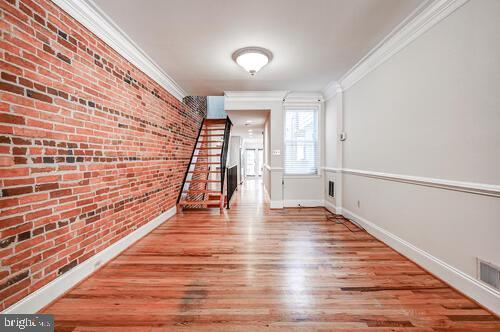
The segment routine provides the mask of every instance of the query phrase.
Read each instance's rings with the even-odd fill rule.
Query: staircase
[[[225,119],[204,119],[198,135],[197,141],[192,154],[189,166],[186,172],[181,190],[178,199],[178,206],[183,209],[190,208],[208,208],[215,207],[222,210],[227,202],[226,195],[226,191],[224,186],[226,173],[226,164],[230,131],[232,124],[228,117]]]

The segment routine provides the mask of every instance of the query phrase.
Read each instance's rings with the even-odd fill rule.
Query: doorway
[[[245,171],[245,175],[254,177],[257,176],[262,176],[263,168],[263,149],[245,149],[245,165],[246,163]]]

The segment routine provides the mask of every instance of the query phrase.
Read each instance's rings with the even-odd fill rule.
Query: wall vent
[[[329,181],[329,196],[331,197],[335,197],[335,186],[333,181]]]
[[[478,276],[481,281],[485,283],[498,290],[500,290],[500,268],[488,262],[482,260],[478,258]]]

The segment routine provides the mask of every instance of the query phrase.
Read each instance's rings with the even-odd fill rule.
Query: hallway
[[[346,330],[376,328],[396,330],[404,329],[426,331],[454,328],[478,331],[498,331],[500,324],[498,319],[365,232],[352,232],[343,225],[326,220],[327,212],[322,208],[269,210],[261,180],[249,180],[236,192],[230,208],[220,215],[218,209],[181,212],[156,229],[43,311],[54,314],[58,331],[167,331],[178,330],[247,331],[304,329]]]

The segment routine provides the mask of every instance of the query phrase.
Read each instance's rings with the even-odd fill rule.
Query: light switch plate
[[[277,156],[281,154],[281,151],[279,150],[272,150],[272,155]]]

